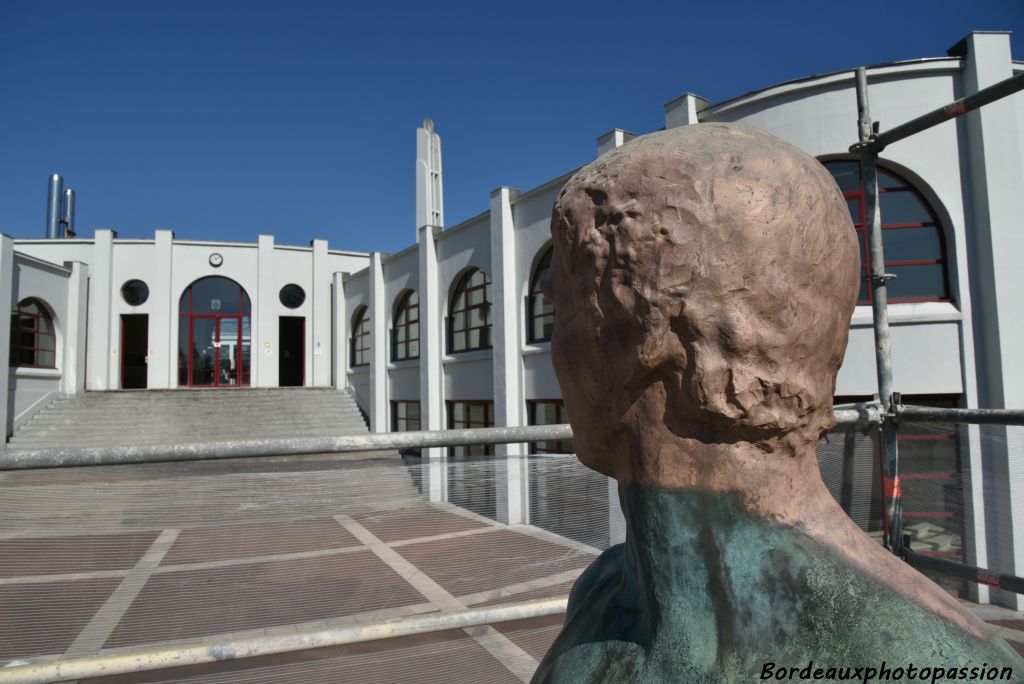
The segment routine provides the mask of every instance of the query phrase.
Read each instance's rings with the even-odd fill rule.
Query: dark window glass
[[[883,231],[883,245],[887,263],[925,260],[933,262],[940,262],[943,257],[941,239],[937,227],[933,226],[926,226],[919,228],[908,228],[887,230]]]
[[[55,368],[55,334],[52,320],[46,308],[35,299],[29,298],[19,303],[11,315],[11,324],[9,365],[16,366],[47,368]]]
[[[887,291],[891,299],[899,300],[918,300],[934,298],[933,294],[943,288],[945,275],[942,264],[924,264],[920,265],[887,265],[886,270],[897,277],[887,282]]]
[[[880,193],[880,210],[882,218],[884,224],[892,225],[909,224],[933,224],[930,214],[919,197],[907,187],[903,189],[891,189]]]
[[[887,282],[888,302],[950,300],[948,278],[943,237],[938,222],[922,196],[907,183],[891,172],[879,170],[879,198],[885,256],[885,271],[897,277]],[[866,210],[858,163],[849,161],[824,162],[835,179],[846,199],[860,244],[862,265],[862,283],[857,304],[870,304],[871,293],[867,278],[870,272],[870,255],[867,243],[865,218]]]
[[[139,306],[148,301],[149,289],[145,282],[135,279],[127,281],[123,286],[121,290],[122,296],[125,302],[132,306]]]
[[[228,314],[250,314],[250,303],[248,295],[240,285],[231,279],[217,276],[213,276],[200,279],[193,283],[183,296],[181,302],[181,309],[182,313],[223,315]]]
[[[860,179],[859,166],[858,162],[842,161],[837,162],[826,162],[825,165],[832,174],[840,189],[843,193],[859,191],[860,185]]]
[[[494,426],[494,418],[493,401],[447,401],[449,429],[468,429]],[[493,445],[472,445],[468,446],[451,447],[449,452],[452,457],[493,455]]]
[[[460,279],[452,299],[452,304],[449,320],[449,352],[457,352],[491,347],[490,334],[490,282],[483,271],[477,269],[467,273]]]
[[[419,357],[419,338],[420,332],[418,294],[414,291],[410,291],[401,297],[396,309],[392,334],[392,360],[414,359]]]
[[[286,307],[290,309],[294,309],[298,308],[304,303],[306,295],[302,287],[296,284],[288,284],[281,288],[279,295],[280,302]]]
[[[554,425],[568,423],[568,416],[562,399],[527,401],[529,425]],[[574,453],[573,441],[569,440],[560,440],[531,443],[530,448],[532,453],[549,453],[570,454]]]
[[[367,307],[361,307],[354,318],[353,329],[351,341],[351,363],[352,367],[369,365],[370,359],[370,318],[367,314]]]
[[[554,307],[541,291],[541,283],[550,271],[553,250],[549,247],[541,258],[531,280],[529,300],[527,308],[529,313],[528,336],[530,342],[550,341],[554,326]]]

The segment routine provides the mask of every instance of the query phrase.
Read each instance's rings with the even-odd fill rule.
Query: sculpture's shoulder
[[[794,530],[767,526],[730,538],[718,536],[722,563],[702,565],[667,592],[636,579],[629,555],[621,545],[607,550],[579,577],[571,593],[564,628],[539,667],[534,683],[649,682],[746,682],[758,680],[770,663],[773,671],[783,668],[855,668],[954,668],[997,665],[1013,670],[1008,681],[1024,681],[1024,660],[1000,638],[979,639],[949,621],[909,601],[875,579],[864,575],[825,545]]]

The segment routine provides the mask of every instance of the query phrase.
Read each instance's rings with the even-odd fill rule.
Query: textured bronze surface
[[[858,243],[844,199],[828,171],[811,156],[755,128],[729,124],[697,124],[639,137],[584,167],[571,178],[557,200],[551,221],[554,250],[550,281],[544,285],[557,313],[551,353],[573,428],[578,456],[587,466],[615,478],[638,499],[647,491],[689,491],[725,495],[738,502],[742,514],[804,534],[860,576],[985,641],[992,632],[937,586],[877,545],[852,522],[822,484],[814,448],[820,437],[833,423],[832,399],[859,285],[860,265]],[[667,554],[673,540],[636,532],[627,510],[630,543],[664,543]]]

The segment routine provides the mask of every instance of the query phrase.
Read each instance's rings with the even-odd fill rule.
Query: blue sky
[[[596,136],[616,126],[642,134],[662,127],[662,104],[687,90],[716,101],[788,79],[885,61],[940,56],[971,29],[1012,29],[1015,58],[1024,59],[1024,4],[1023,0],[896,2],[628,2],[402,3],[286,2],[142,2],[3,0],[0,4],[0,231],[20,237],[43,235],[48,174],[59,171],[77,194],[79,235],[91,236],[94,227],[114,227],[122,237],[146,237],[157,227],[172,227],[179,238],[252,241],[261,233],[272,233],[280,244],[303,244],[326,237],[334,248],[396,252],[414,241],[414,131],[425,115],[433,118],[443,144],[446,219],[449,226],[486,210],[490,191],[503,184],[527,190],[593,158]]]

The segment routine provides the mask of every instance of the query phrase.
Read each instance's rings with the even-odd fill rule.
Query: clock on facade
[[[223,261],[223,256],[219,253],[214,253],[210,255],[209,260],[210,265],[214,267],[218,267],[222,265]]]

